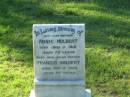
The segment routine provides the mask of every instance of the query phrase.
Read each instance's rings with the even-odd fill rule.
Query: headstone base
[[[91,97],[91,90],[90,89],[86,89],[85,92],[85,96],[83,97]],[[29,97],[36,97],[35,94],[34,88],[31,92]]]

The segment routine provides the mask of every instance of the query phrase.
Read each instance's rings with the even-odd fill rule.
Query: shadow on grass
[[[29,1],[15,0],[9,1],[11,0],[2,0],[0,3],[0,12],[1,10],[0,19],[0,23],[1,21],[0,28],[0,43],[9,46],[9,48],[18,49],[16,50],[21,50],[23,56],[28,56],[30,57],[30,62],[32,59],[32,25],[35,23],[85,23],[86,25],[86,38],[85,42],[87,43],[87,47],[91,46],[100,45],[104,46],[105,47],[115,47],[124,48],[124,47],[128,49],[130,48],[129,40],[127,40],[129,37],[130,33],[127,33],[130,29],[129,27],[130,23],[126,23],[121,21],[111,19],[111,18],[95,16],[84,16],[80,15],[75,12],[71,11],[66,11],[62,14],[56,11],[53,6],[50,7],[46,6],[42,6],[35,2]],[[105,12],[109,10],[107,10],[109,6],[106,6],[105,0],[103,4],[107,9],[100,9],[100,11]],[[98,12],[97,8],[89,8],[85,7],[87,12],[87,10],[90,10],[96,11]],[[97,0],[98,1],[97,3],[101,2],[99,1],[101,0]],[[117,12],[113,12],[112,14],[116,13]],[[25,61],[29,61],[27,60],[25,59]],[[124,39],[123,41],[121,40]],[[28,55],[27,54],[28,51]]]
[[[129,4],[130,6],[130,1],[128,0],[123,1],[125,0],[114,0],[116,1],[112,0],[94,0],[95,3],[100,6],[103,7],[109,11],[111,11],[113,14],[122,15],[130,16],[130,12],[129,9],[130,11],[130,7]]]
[[[121,8],[130,9],[130,5],[129,7],[130,4],[130,1],[128,0],[123,1],[125,0],[115,0],[117,1],[109,0],[94,0],[94,2],[95,2],[102,6],[106,7],[110,9],[117,9]]]

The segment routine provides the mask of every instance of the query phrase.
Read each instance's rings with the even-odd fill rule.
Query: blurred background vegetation
[[[43,24],[50,23],[85,23],[86,27],[86,47],[85,51],[86,59],[86,87],[91,89],[93,97],[130,97],[130,0],[1,0],[0,3],[0,93],[0,97],[28,97],[30,92],[33,87],[33,81],[34,75],[32,53],[32,25],[36,23],[45,23]]]

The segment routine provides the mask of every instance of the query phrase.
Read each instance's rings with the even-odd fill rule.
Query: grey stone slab
[[[83,24],[34,24],[33,27],[33,44],[34,54],[33,58],[34,60],[35,74],[35,78],[38,80],[62,80],[84,80],[85,78],[85,25]]]
[[[85,87],[77,85],[59,85],[61,86],[57,85],[53,86],[52,85],[48,86],[50,85],[44,86],[46,85],[43,86],[35,85],[35,93],[36,97],[66,97],[64,96],[69,97],[84,97],[85,93]]]
[[[90,89],[87,89],[86,88],[85,93],[83,97],[91,97],[91,90]],[[29,97],[37,97],[35,96],[35,92],[36,91],[32,90]],[[64,97],[67,97],[65,94]],[[44,94],[44,91],[43,92]],[[51,91],[50,90],[50,92],[51,92]],[[52,97],[52,96],[51,95],[51,97]],[[74,97],[74,96],[73,95],[73,97]]]
[[[36,79],[34,79],[35,86],[36,85],[44,85],[42,86],[47,85],[51,85],[53,86],[58,85],[56,86],[60,85],[58,86],[63,85],[74,85],[85,86],[85,82],[83,80],[71,81],[40,81]]]

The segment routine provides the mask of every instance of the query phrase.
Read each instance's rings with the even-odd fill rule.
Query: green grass
[[[93,0],[93,2],[72,2],[56,3],[52,6],[51,4],[47,3],[40,2],[36,2],[36,0],[1,0],[0,3],[0,97],[28,97],[30,91],[33,87],[33,81],[34,75],[32,59],[32,25],[35,23],[86,23],[86,41],[85,39],[86,45],[86,87],[91,88],[93,97],[130,97],[130,37],[130,0]]]

